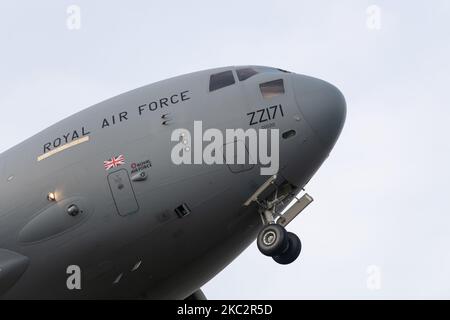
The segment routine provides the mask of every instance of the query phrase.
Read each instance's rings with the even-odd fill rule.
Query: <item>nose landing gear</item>
[[[296,234],[289,232],[288,233],[288,245],[286,251],[280,255],[272,257],[274,261],[280,264],[285,265],[289,264],[295,261],[299,256],[301,252],[302,246],[301,242],[299,238]]]
[[[262,254],[272,257],[274,261],[280,264],[285,265],[292,263],[299,257],[302,245],[300,239],[296,234],[289,232],[281,225],[274,223],[266,226],[259,232],[257,239],[257,244],[258,248]]]
[[[277,177],[273,176],[266,181],[245,203],[247,207],[251,202],[255,202],[259,205],[259,209],[264,225],[257,238],[257,246],[261,253],[267,256],[272,257],[274,261],[280,264],[285,265],[292,263],[299,257],[302,247],[299,237],[293,233],[286,231],[285,227],[303,211],[314,199],[306,193],[299,199],[295,195],[292,189],[277,187],[275,184]],[[272,185],[275,185],[275,191],[270,197],[260,200],[260,196]],[[285,207],[284,203],[293,199],[297,201],[282,214]],[[278,207],[282,207],[281,211]]]
[[[282,255],[288,248],[289,244],[288,235],[284,227],[280,225],[276,224],[269,224],[262,229],[259,233],[257,239],[257,244],[258,248],[262,254],[272,257]]]

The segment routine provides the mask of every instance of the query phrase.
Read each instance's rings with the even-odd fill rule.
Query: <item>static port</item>
[[[191,213],[191,211],[189,207],[188,207],[186,203],[181,204],[183,205],[178,206],[175,210],[175,211],[179,218],[181,218]]]
[[[283,139],[287,139],[296,135],[296,131],[294,130],[290,130],[285,132],[282,134]]]
[[[78,206],[73,204],[68,207],[67,212],[70,216],[77,216],[80,212],[80,210]]]

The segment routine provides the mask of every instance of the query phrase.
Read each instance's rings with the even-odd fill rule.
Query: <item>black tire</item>
[[[288,246],[288,239],[286,230],[281,225],[277,224],[271,224],[266,226],[262,229],[258,235],[257,240],[257,244],[258,248],[262,254],[272,257],[275,256],[280,255],[287,250]]]
[[[299,257],[302,247],[302,246],[301,242],[299,238],[296,234],[289,232],[287,233],[288,243],[288,247],[286,251],[280,255],[276,256],[273,257],[274,261],[275,261],[280,264],[285,265],[289,264],[293,262]]]

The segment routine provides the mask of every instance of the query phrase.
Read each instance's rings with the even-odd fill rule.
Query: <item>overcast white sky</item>
[[[347,121],[342,135],[330,157],[306,188],[316,201],[289,227],[301,237],[304,246],[300,261],[288,266],[281,266],[262,256],[254,244],[203,289],[209,298],[288,298],[450,298],[450,145],[449,141],[450,99],[450,2],[446,0],[420,1],[298,1],[129,1],[118,3],[110,1],[0,1],[0,153],[57,121],[98,102],[134,88],[183,73],[227,65],[254,64],[274,66],[324,79],[337,85],[346,97],[348,105]],[[66,25],[68,5],[77,4],[81,10],[81,30],[69,30]],[[367,27],[367,7],[377,5],[381,10],[380,31]],[[378,274],[381,281],[379,287],[372,285]]]

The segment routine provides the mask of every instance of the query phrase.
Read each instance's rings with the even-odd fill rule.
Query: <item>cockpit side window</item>
[[[259,73],[254,69],[252,68],[242,68],[236,70],[239,81],[244,81],[253,76]]]
[[[226,71],[211,75],[210,78],[209,91],[211,92],[231,85],[235,84],[235,81],[234,76],[232,71],[230,70],[231,71]]]
[[[284,94],[285,92],[283,79],[279,79],[277,80],[276,80],[260,84],[260,88],[263,98],[268,99]]]

